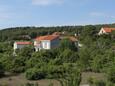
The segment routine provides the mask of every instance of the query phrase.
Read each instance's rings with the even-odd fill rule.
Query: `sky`
[[[0,0],[0,29],[11,27],[29,26],[55,26],[72,25],[79,25],[96,24],[115,23],[115,0]]]

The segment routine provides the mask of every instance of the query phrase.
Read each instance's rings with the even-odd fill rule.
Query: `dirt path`
[[[88,79],[91,78],[91,77],[96,79],[97,80],[102,80],[106,81],[106,75],[104,73],[100,73],[88,72],[83,72],[82,75],[82,79],[81,84],[88,84]]]
[[[60,83],[59,82],[55,80],[51,80],[47,79],[43,80],[31,81],[27,80],[24,76],[24,74],[19,74],[21,75],[9,76],[2,78],[0,78],[0,84],[3,84],[5,86],[20,86],[24,84],[29,82],[30,83],[38,83],[39,85],[40,86],[47,86],[51,83],[53,83],[54,86],[60,86]],[[82,77],[81,86],[84,85],[82,86],[86,85],[87,86],[88,82],[87,82],[90,77],[92,77],[98,80],[106,80],[105,74],[101,73],[86,72],[84,72],[83,74],[82,72]]]
[[[48,86],[51,82],[52,84],[53,82],[54,86],[60,86],[58,81],[54,80],[47,80],[49,79],[44,80],[32,81],[26,80],[26,79],[23,74],[14,76],[6,77],[0,79],[0,84],[4,85],[7,86],[5,85],[10,86],[20,86],[24,84],[29,82],[30,83],[38,83],[39,85],[40,86]]]

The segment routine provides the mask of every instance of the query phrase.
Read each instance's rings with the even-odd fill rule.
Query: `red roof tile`
[[[61,35],[61,32],[55,32],[51,35]]]
[[[59,38],[59,36],[57,35],[49,35],[45,36],[40,36],[35,39],[35,40],[39,41],[44,40],[53,40]]]
[[[78,40],[76,37],[72,36],[66,36],[64,37],[60,37],[60,39],[66,39],[66,38],[73,42],[79,41]]]
[[[23,45],[31,45],[33,43],[29,42],[15,42],[16,44]]]
[[[103,28],[105,32],[110,33],[114,30],[115,30],[115,28]]]

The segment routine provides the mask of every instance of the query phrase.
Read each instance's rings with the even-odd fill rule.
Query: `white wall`
[[[107,34],[103,28],[102,27],[98,34],[99,35],[103,34]]]
[[[25,47],[28,46],[30,45],[24,45],[20,44],[22,45],[15,43],[14,44],[14,51],[16,49],[20,49]]]
[[[41,43],[42,49],[51,49],[51,45],[49,40],[45,40],[41,41]]]
[[[38,51],[42,49],[46,49],[46,50],[58,47],[59,46],[59,42],[60,42],[59,38],[56,39],[51,41],[49,40],[41,40],[39,46],[37,42],[38,41],[34,41],[35,50]],[[36,47],[36,45],[37,45],[37,46]]]

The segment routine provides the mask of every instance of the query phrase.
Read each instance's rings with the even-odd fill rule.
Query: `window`
[[[44,43],[44,48],[47,48],[47,42]]]
[[[46,42],[43,42],[43,48],[46,49],[48,48],[48,42],[44,41]]]

